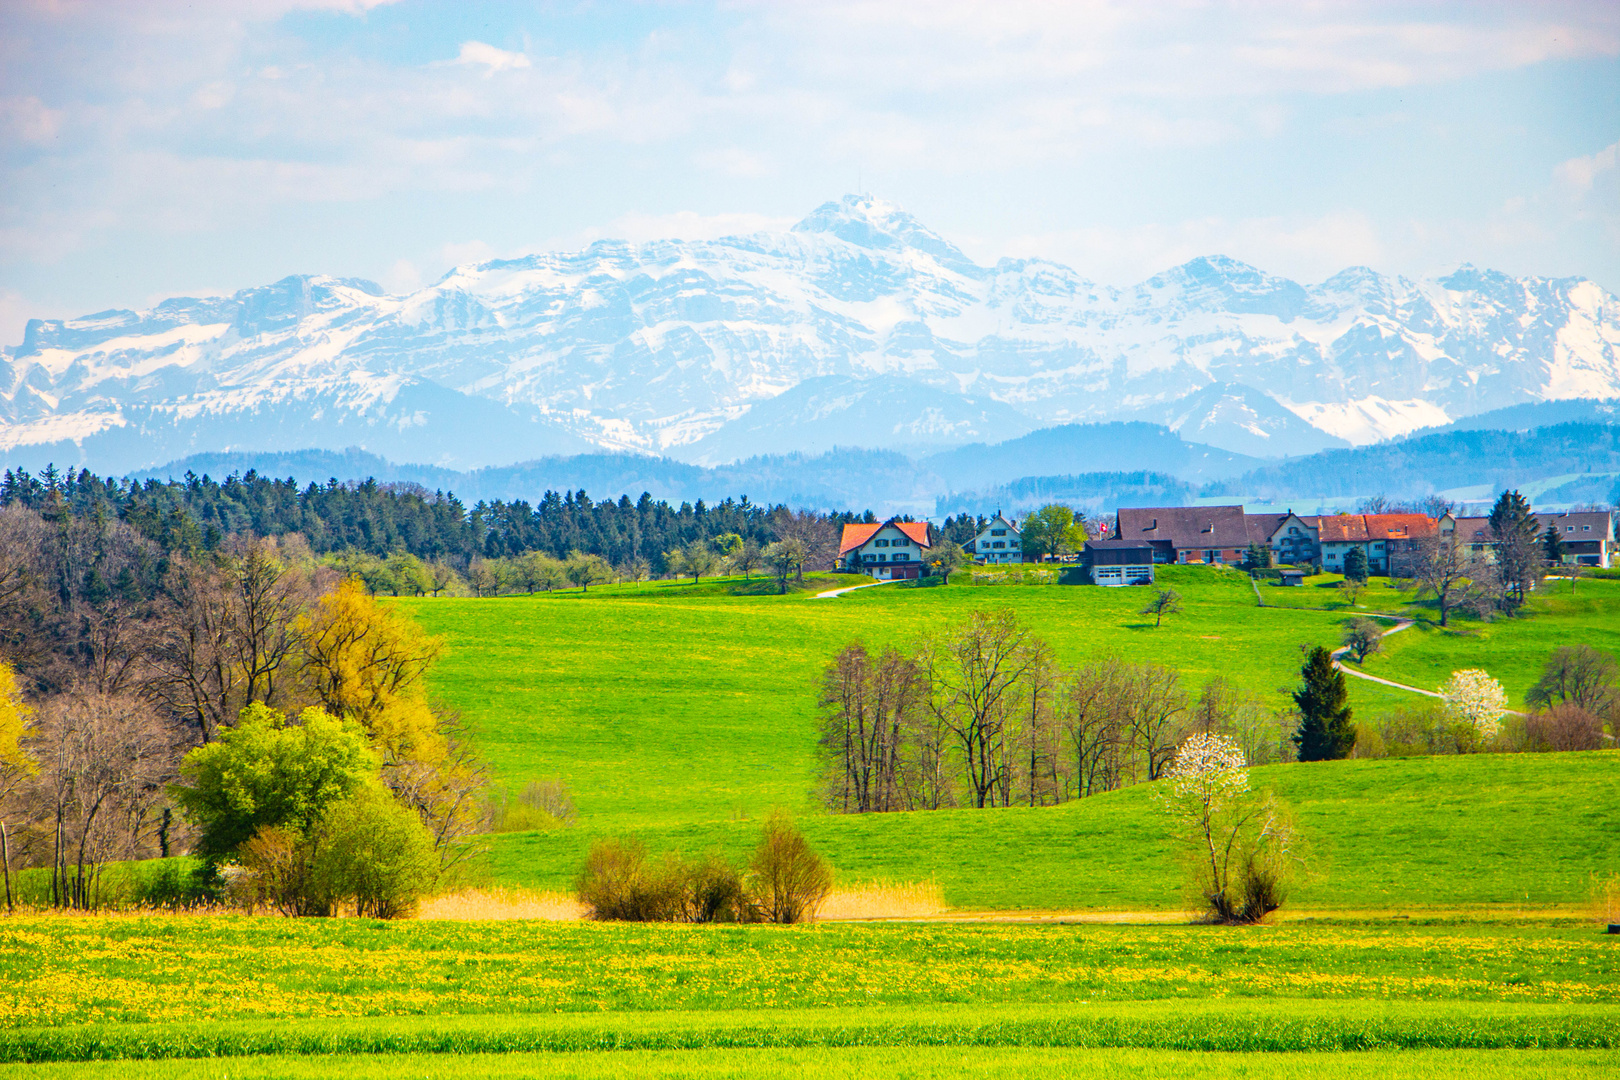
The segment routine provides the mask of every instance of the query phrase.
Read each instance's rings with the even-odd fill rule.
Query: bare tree
[[[802,545],[804,557],[800,570],[802,578],[802,570],[823,571],[832,569],[838,553],[840,527],[831,519],[807,510],[790,511],[783,507],[774,512],[770,520],[770,527],[779,542],[796,542]]]
[[[1032,638],[1027,646],[1028,662],[1024,675],[1017,685],[1015,742],[1021,794],[1030,807],[1060,802],[1068,785],[1059,778],[1060,761],[1066,756],[1060,752],[1061,736],[1057,721],[1057,706],[1061,691],[1062,680],[1050,647],[1044,640]],[[1011,774],[1001,792],[1003,805],[1012,805]]]
[[[1155,618],[1155,627],[1161,626],[1164,615],[1181,613],[1180,594],[1172,589],[1160,589],[1152,599],[1140,610],[1139,614],[1147,615],[1152,614]]]
[[[1138,755],[1146,767],[1147,781],[1157,780],[1165,766],[1173,756],[1181,735],[1187,711],[1187,697],[1180,687],[1180,675],[1172,669],[1149,662],[1134,668],[1128,685],[1129,701],[1128,730],[1134,761]]]
[[[1620,667],[1613,656],[1584,644],[1557,648],[1547,663],[1541,676],[1525,695],[1525,702],[1532,707],[1547,708],[1561,704],[1574,705],[1599,718],[1608,719],[1620,714]]]
[[[889,649],[874,662],[863,644],[855,643],[845,648],[825,670],[820,704],[822,708],[821,744],[836,775],[828,778],[827,802],[831,808],[844,812],[884,812],[911,808],[909,741],[915,729],[915,716],[927,689],[915,661]]]
[[[1474,581],[1481,569],[1481,563],[1472,557],[1466,544],[1458,541],[1455,537],[1436,534],[1416,541],[1416,556],[1412,563],[1415,579],[1420,587],[1420,595],[1432,595],[1437,601],[1441,627],[1447,626],[1451,611],[1469,601],[1475,590]]]
[[[1028,631],[1019,625],[1013,613],[1006,609],[993,613],[973,612],[966,624],[944,638],[934,640],[926,647],[924,663],[931,688],[929,711],[952,736],[961,756],[966,780],[976,806],[994,805],[995,796],[1006,781],[1005,729],[1014,700],[1015,688],[1032,663]]]
[[[1120,763],[1126,695],[1124,684],[1129,681],[1126,667],[1118,658],[1109,657],[1071,670],[1066,677],[1060,704],[1060,725],[1067,739],[1068,750],[1074,769],[1076,796],[1085,797],[1114,789],[1120,782]]]
[[[63,694],[51,699],[41,713],[37,803],[49,823],[51,863],[50,894],[53,906],[80,909],[96,906],[101,864],[113,859],[144,855],[165,783],[174,777],[176,742],[143,701],[131,694],[112,695],[93,692]]]

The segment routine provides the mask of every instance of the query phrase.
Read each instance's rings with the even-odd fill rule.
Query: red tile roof
[[[892,526],[917,543],[920,548],[927,548],[931,547],[927,522],[903,522],[892,519],[880,524],[848,524],[844,525],[839,551],[841,555],[862,546],[884,527]]]
[[[1360,542],[1396,539],[1414,539],[1435,535],[1438,526],[1434,518],[1419,514],[1347,515],[1323,515],[1318,520],[1319,539],[1323,542]]]

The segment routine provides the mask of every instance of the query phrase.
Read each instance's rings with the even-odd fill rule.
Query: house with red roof
[[[915,579],[922,575],[926,556],[933,546],[928,522],[908,522],[892,518],[880,524],[850,524],[844,526],[837,561],[839,569],[852,573],[866,573],[879,580]]]
[[[1366,555],[1369,572],[1382,575],[1410,573],[1418,542],[1438,534],[1440,523],[1424,514],[1341,514],[1319,516],[1317,527],[1323,568],[1330,572],[1343,572],[1345,554],[1358,546]]]

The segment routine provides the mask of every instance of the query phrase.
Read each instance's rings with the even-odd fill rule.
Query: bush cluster
[[[700,861],[687,861],[674,854],[653,863],[640,840],[612,838],[593,842],[577,882],[577,894],[594,919],[618,921],[712,923],[797,923],[813,920],[833,884],[833,869],[814,851],[785,814],[778,812],[767,821],[746,873],[713,851]]]

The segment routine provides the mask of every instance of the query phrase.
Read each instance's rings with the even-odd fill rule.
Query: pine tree
[[[1319,645],[1312,650],[1302,668],[1303,685],[1292,695],[1301,715],[1299,727],[1293,738],[1300,761],[1335,760],[1346,757],[1355,743],[1356,733],[1351,721],[1352,711],[1346,704],[1347,688],[1344,675],[1333,666],[1331,654]]]

